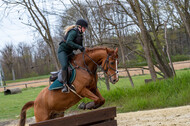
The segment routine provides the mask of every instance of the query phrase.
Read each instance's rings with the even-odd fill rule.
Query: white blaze
[[[116,72],[115,70],[116,74],[116,78],[118,79],[119,74],[117,68],[118,67],[117,64],[117,59],[116,62]]]

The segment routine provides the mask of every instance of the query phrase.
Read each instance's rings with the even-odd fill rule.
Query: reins
[[[100,68],[104,73],[106,73],[108,72],[108,69],[113,69],[111,70],[115,71],[115,73],[111,75],[108,75],[109,79],[110,78],[119,72],[115,69],[111,67],[110,67],[109,63],[109,59],[110,55],[108,55],[105,61],[103,66],[99,65],[98,66],[98,62],[97,64],[88,54],[87,55],[85,51],[83,51],[83,59],[85,67],[86,68],[82,67],[81,67],[77,65],[78,67],[84,70],[85,70],[90,74],[94,73],[90,70],[89,69],[85,61],[85,55],[98,67],[96,68]],[[104,70],[104,68],[106,65],[106,70]],[[74,61],[75,65],[76,65],[76,64]]]

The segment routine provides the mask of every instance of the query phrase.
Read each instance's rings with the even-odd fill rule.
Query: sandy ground
[[[171,108],[159,109],[155,110],[139,111],[135,112],[123,113],[117,114],[117,117],[115,118],[117,121],[118,126],[190,126],[190,105],[186,106],[184,106]],[[0,121],[0,126],[16,126],[18,122],[18,120],[13,121],[1,122]],[[27,124],[26,126],[28,126],[28,124],[34,123],[35,121],[34,117],[27,119]]]
[[[118,126],[190,126],[190,104],[189,106],[185,106],[172,108],[159,109],[155,110],[141,111],[134,112],[124,113],[117,114],[117,118],[116,116]],[[44,79],[39,81],[21,82],[23,83],[33,83],[35,82],[35,84],[28,84],[28,87],[36,87],[42,85],[47,85],[49,84],[48,79]],[[185,62],[180,62],[174,63],[174,66],[175,70],[187,68],[190,68],[190,61],[183,61]],[[2,121],[0,122],[0,126],[16,126],[18,122],[18,120],[13,120],[15,121]],[[137,75],[142,74],[142,70],[141,70],[138,68],[132,68],[134,69],[129,69],[131,75]],[[34,117],[32,118],[27,119],[27,125],[30,123],[34,123]],[[120,70],[120,75],[125,76],[126,76],[126,72],[123,71],[125,70]],[[21,88],[25,88],[25,85],[21,86],[10,87],[13,88],[17,87]],[[148,71],[144,71],[145,74],[148,74]],[[3,88],[0,88],[0,91],[3,91]],[[14,85],[19,83],[15,83],[11,85]]]
[[[178,107],[161,109],[144,111],[133,112],[117,114],[117,118],[118,126],[190,126],[190,105],[186,106],[184,106]]]

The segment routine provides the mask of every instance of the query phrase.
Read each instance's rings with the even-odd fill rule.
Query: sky
[[[27,42],[28,40],[32,40],[33,38],[33,36],[30,28],[27,27],[23,24],[16,18],[15,19],[13,15],[9,15],[9,17],[7,17],[2,20],[1,19],[0,26],[0,49],[1,49],[7,44],[11,44],[11,43],[15,45],[16,45],[20,42]]]
[[[8,15],[4,15],[3,13],[3,9],[5,8],[0,7],[0,50],[4,48],[5,46],[5,45],[9,44],[18,45],[18,43],[23,42],[30,44],[32,44],[33,41],[34,43],[34,30],[28,26],[27,26],[21,22],[27,22],[27,17],[25,16],[24,15],[23,19],[19,20],[18,13],[17,9],[15,12],[14,10]],[[64,0],[64,3],[68,4],[70,3],[69,0]],[[0,5],[2,5],[2,1],[0,1]]]

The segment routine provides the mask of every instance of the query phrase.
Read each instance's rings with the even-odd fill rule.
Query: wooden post
[[[144,69],[142,67],[142,75],[144,75]]]

